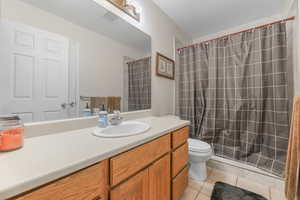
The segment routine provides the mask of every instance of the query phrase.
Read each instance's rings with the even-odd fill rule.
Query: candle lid
[[[6,121],[16,121],[20,120],[19,116],[15,115],[8,115],[4,116],[0,116],[0,122],[3,121],[1,122]]]

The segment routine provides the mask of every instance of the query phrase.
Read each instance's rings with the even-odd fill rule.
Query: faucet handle
[[[120,115],[120,111],[118,110],[114,110],[113,113],[119,117]]]
[[[121,124],[123,119],[120,115],[120,111],[114,111],[112,115],[111,116],[110,120],[109,120],[111,125],[117,125]]]

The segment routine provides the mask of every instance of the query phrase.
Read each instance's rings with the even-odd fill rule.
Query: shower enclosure
[[[198,138],[211,144],[216,155],[226,158],[249,164],[279,176],[282,176],[285,165],[289,135],[290,107],[292,96],[292,87],[290,77],[292,73],[288,57],[287,22],[280,22],[207,42],[185,48],[179,50],[179,64],[177,72],[177,93],[178,98],[177,112],[181,118],[191,121],[191,137]]]

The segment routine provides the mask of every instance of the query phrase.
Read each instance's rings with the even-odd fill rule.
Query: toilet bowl
[[[206,180],[207,176],[207,170],[206,161],[208,161],[211,157],[213,153],[212,150],[211,146],[209,144],[197,139],[188,139],[189,149],[189,157],[190,167],[189,174],[190,178],[191,178],[197,181],[202,181]]]

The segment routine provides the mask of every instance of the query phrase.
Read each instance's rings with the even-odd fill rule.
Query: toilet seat
[[[197,139],[190,139],[192,138],[188,139],[189,149],[189,151],[193,152],[204,153],[211,152],[211,146],[207,143]]]

